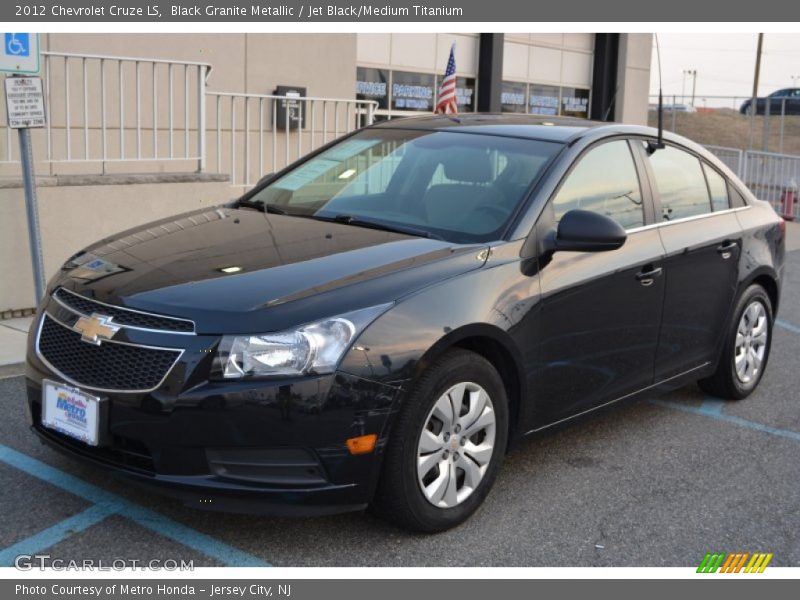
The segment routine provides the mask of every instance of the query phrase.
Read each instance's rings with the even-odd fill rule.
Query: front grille
[[[38,349],[41,356],[59,373],[79,385],[106,390],[147,391],[156,388],[168,373],[181,354],[181,350],[156,349],[110,342],[105,342],[98,346],[81,341],[81,335],[45,315],[39,332]]]
[[[88,316],[94,313],[101,314],[113,318],[114,322],[119,325],[171,332],[194,333],[194,324],[189,320],[150,314],[104,304],[60,288],[54,294],[57,300],[78,312]]]

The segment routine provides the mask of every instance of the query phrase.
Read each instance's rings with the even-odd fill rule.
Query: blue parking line
[[[65,519],[48,528],[10,546],[0,551],[0,566],[11,566],[17,556],[24,554],[33,555],[62,541],[74,534],[83,531],[100,522],[110,515],[117,513],[118,507],[113,505],[103,504],[94,504],[82,512]]]
[[[690,406],[677,402],[654,399],[650,403],[667,408],[700,415],[722,421],[730,423],[752,430],[770,434],[800,442],[800,432],[777,428],[767,425],[739,417],[725,414],[722,411],[725,401],[714,399],[708,399],[702,402],[701,406]]]
[[[4,445],[0,444],[0,461],[39,479],[132,520],[139,525],[221,562],[227,566],[248,567],[258,567],[271,566],[268,562],[155,512],[93,485]],[[15,547],[12,546],[3,550],[4,554]],[[59,528],[60,523],[49,529]],[[65,534],[69,527],[64,527]],[[0,564],[10,564],[6,561]]]
[[[775,321],[775,325],[794,333],[800,334],[800,327],[793,324],[780,319]]]

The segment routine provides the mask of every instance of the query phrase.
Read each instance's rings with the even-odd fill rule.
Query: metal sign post
[[[11,77],[6,77],[4,84],[7,111],[8,127],[18,129],[23,183],[24,188],[35,293],[37,304],[43,297],[45,288],[44,269],[40,233],[33,156],[30,132],[30,127],[43,127],[46,123],[43,91],[41,78],[24,75],[39,71],[39,57],[38,34],[18,33],[3,33],[3,47],[0,53],[0,70],[13,73]]]

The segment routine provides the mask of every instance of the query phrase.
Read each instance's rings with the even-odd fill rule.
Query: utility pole
[[[695,103],[696,87],[697,74],[697,70],[695,69],[691,71],[692,77],[692,95],[691,104],[694,108]]]
[[[750,109],[751,114],[749,147],[752,149],[755,125],[755,118],[757,111],[757,105],[758,91],[760,72],[760,67],[763,44],[763,33],[759,33],[758,36],[754,78]]]
[[[685,95],[686,77],[688,72],[685,68],[682,72],[682,87],[681,102],[685,104]]]

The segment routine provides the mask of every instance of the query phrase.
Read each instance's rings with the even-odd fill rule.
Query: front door
[[[630,233],[622,248],[606,253],[558,252],[545,259],[540,266],[541,303],[540,354],[534,379],[535,429],[615,400],[652,384],[664,290],[663,249],[657,228],[645,228],[644,200],[629,141],[616,139],[591,148],[577,163],[551,201],[543,217],[557,222],[568,210],[577,208],[596,211],[617,220]]]

